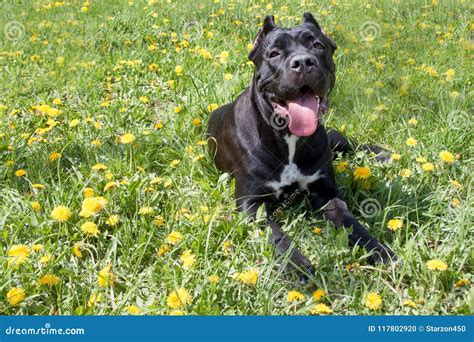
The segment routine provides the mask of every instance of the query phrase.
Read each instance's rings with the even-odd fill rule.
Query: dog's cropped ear
[[[253,61],[257,53],[264,41],[267,34],[277,28],[275,24],[275,20],[273,15],[267,15],[264,20],[263,24],[258,33],[255,39],[253,44],[253,48],[250,52],[248,56],[249,60]]]
[[[327,39],[333,50],[337,50],[337,46],[333,39],[323,30],[319,24],[315,19],[313,15],[309,12],[305,12],[303,15],[304,21],[304,23],[312,24],[313,25],[319,30],[320,30]]]
[[[312,24],[318,29],[321,31],[323,31],[322,30],[319,24],[315,19],[313,15],[309,12],[305,12],[303,15],[304,21],[306,23]]]

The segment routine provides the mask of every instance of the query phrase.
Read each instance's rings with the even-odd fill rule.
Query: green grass
[[[459,279],[473,280],[472,137],[472,23],[469,2],[381,1],[368,5],[353,1],[308,1],[301,5],[284,1],[264,2],[163,1],[148,6],[145,1],[92,1],[84,14],[79,2],[70,0],[68,5],[46,9],[44,1],[2,3],[0,26],[2,34],[0,48],[0,221],[0,314],[124,314],[128,306],[137,305],[145,314],[170,314],[166,297],[180,286],[188,290],[193,300],[181,310],[187,314],[308,314],[315,302],[310,296],[315,289],[323,288],[327,295],[320,300],[338,314],[467,314],[473,311],[473,286],[454,287]],[[300,24],[302,12],[310,10],[336,42],[337,84],[330,98],[331,111],[326,115],[326,126],[339,128],[357,141],[378,143],[401,155],[401,160],[380,165],[370,156],[355,154],[337,179],[353,211],[375,236],[392,247],[403,261],[399,267],[367,266],[365,252],[347,249],[347,232],[335,230],[305,203],[297,204],[281,218],[285,228],[315,265],[316,275],[303,287],[294,275],[286,273],[268,242],[269,230],[260,230],[258,222],[250,223],[235,209],[232,178],[218,175],[205,146],[196,143],[203,139],[210,104],[221,105],[233,100],[250,82],[253,67],[247,63],[247,44],[252,42],[264,14],[275,13],[280,26]],[[89,219],[79,216],[86,186],[107,199],[106,207]],[[55,126],[45,133],[36,129],[47,127],[48,115],[31,108],[44,103],[60,110]],[[382,209],[373,218],[364,218],[357,205],[368,197],[378,201]],[[31,253],[21,265],[9,265],[12,246],[26,244]],[[260,273],[256,286],[241,284],[231,275],[254,268]],[[156,254],[172,230],[183,234],[183,240],[160,257]],[[68,206],[74,215],[66,222],[55,222],[49,215],[58,204]],[[109,264],[115,276],[114,286],[99,287],[97,273]],[[363,302],[368,292],[376,292],[384,299],[380,310],[370,311]],[[20,286],[27,297],[16,307],[7,302],[7,291]],[[85,237],[79,227],[88,220],[97,223],[100,232],[97,237]],[[362,183],[351,176],[357,166],[369,166],[373,175]],[[184,270],[179,258],[186,249],[195,254],[195,264]],[[448,265],[445,271],[427,270],[426,261],[439,258]],[[47,274],[55,274],[60,280],[55,286],[40,285],[37,280]],[[396,217],[402,219],[405,227],[394,232],[387,229],[387,221]],[[305,294],[306,300],[288,304],[287,295],[291,289]],[[433,172],[424,172],[416,158],[423,156],[436,167]],[[458,157],[451,165],[440,160],[439,153],[445,150]],[[123,133],[134,133],[137,141],[125,145],[117,142]],[[110,215],[120,215],[119,223],[112,227],[105,223]],[[107,171],[92,171],[96,162],[106,164]],[[374,36],[360,35],[367,26],[376,30]],[[153,207],[152,215],[140,215],[141,207]],[[83,257],[73,256],[73,245],[78,243]],[[414,148],[405,144],[410,136],[419,142]],[[88,303],[91,295],[101,295],[99,303]],[[17,25],[23,35],[3,29]],[[61,152],[61,158],[49,161],[51,152]],[[412,171],[408,179],[399,175],[404,168]],[[162,226],[153,223],[157,215],[165,218]],[[219,275],[218,283],[208,283],[208,276]],[[415,309],[402,304],[407,299],[416,302]],[[116,187],[104,191],[106,183],[115,180]],[[31,251],[33,244],[43,244],[41,252]],[[227,254],[223,247],[228,240],[233,246]],[[27,171],[23,177],[14,176],[19,168]],[[184,74],[176,75],[175,67],[181,64]],[[81,121],[75,128],[68,125],[74,118]],[[219,59],[224,50],[230,54],[224,62]],[[45,185],[43,190],[33,189],[34,182]],[[42,206],[37,212],[30,206],[35,201]],[[315,225],[322,229],[320,236],[312,232]],[[50,262],[40,262],[40,258],[50,254]],[[463,188],[455,187],[449,180],[457,180]],[[408,122],[411,117],[419,120],[416,126]],[[156,176],[163,178],[158,183],[150,184]],[[233,74],[232,80],[224,80],[224,74]],[[53,105],[54,98],[61,98],[61,104]],[[453,68],[452,78],[444,73]],[[172,168],[173,160],[181,162]]]

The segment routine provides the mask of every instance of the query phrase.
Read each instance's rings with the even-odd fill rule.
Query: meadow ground
[[[472,58],[474,25],[468,14],[473,6],[466,1],[375,1],[371,4],[355,1],[248,2],[244,1],[66,1],[62,3],[2,1],[0,53],[0,314],[331,314],[468,314],[474,309],[472,230]],[[372,234],[392,247],[404,262],[397,267],[367,266],[365,251],[347,249],[347,232],[336,230],[303,202],[279,217],[287,230],[316,267],[316,272],[307,285],[301,285],[294,274],[286,274],[268,241],[268,232],[235,211],[232,178],[218,174],[209,155],[203,133],[211,110],[234,99],[250,82],[253,66],[247,60],[248,49],[265,14],[275,13],[277,24],[290,27],[301,22],[302,13],[310,10],[336,42],[337,79],[325,125],[338,128],[357,141],[379,143],[394,152],[389,162],[382,164],[363,154],[335,160],[336,175],[351,208]]]

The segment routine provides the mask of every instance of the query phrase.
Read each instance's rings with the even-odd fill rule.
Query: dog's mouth
[[[283,100],[278,98],[273,94],[269,94],[269,98],[274,110],[274,112],[281,116],[284,116],[288,118],[288,128],[293,135],[300,136],[310,136],[315,132],[318,126],[318,120],[324,109],[321,103],[325,101],[325,96],[323,97],[317,96],[309,86],[305,85],[300,88],[297,96],[289,100]]]

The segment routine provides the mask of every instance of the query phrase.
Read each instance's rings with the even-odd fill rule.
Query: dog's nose
[[[309,69],[310,69],[316,64],[315,57],[314,57],[310,55],[297,55],[292,58],[290,65],[291,70],[296,71],[294,72],[300,73]]]

